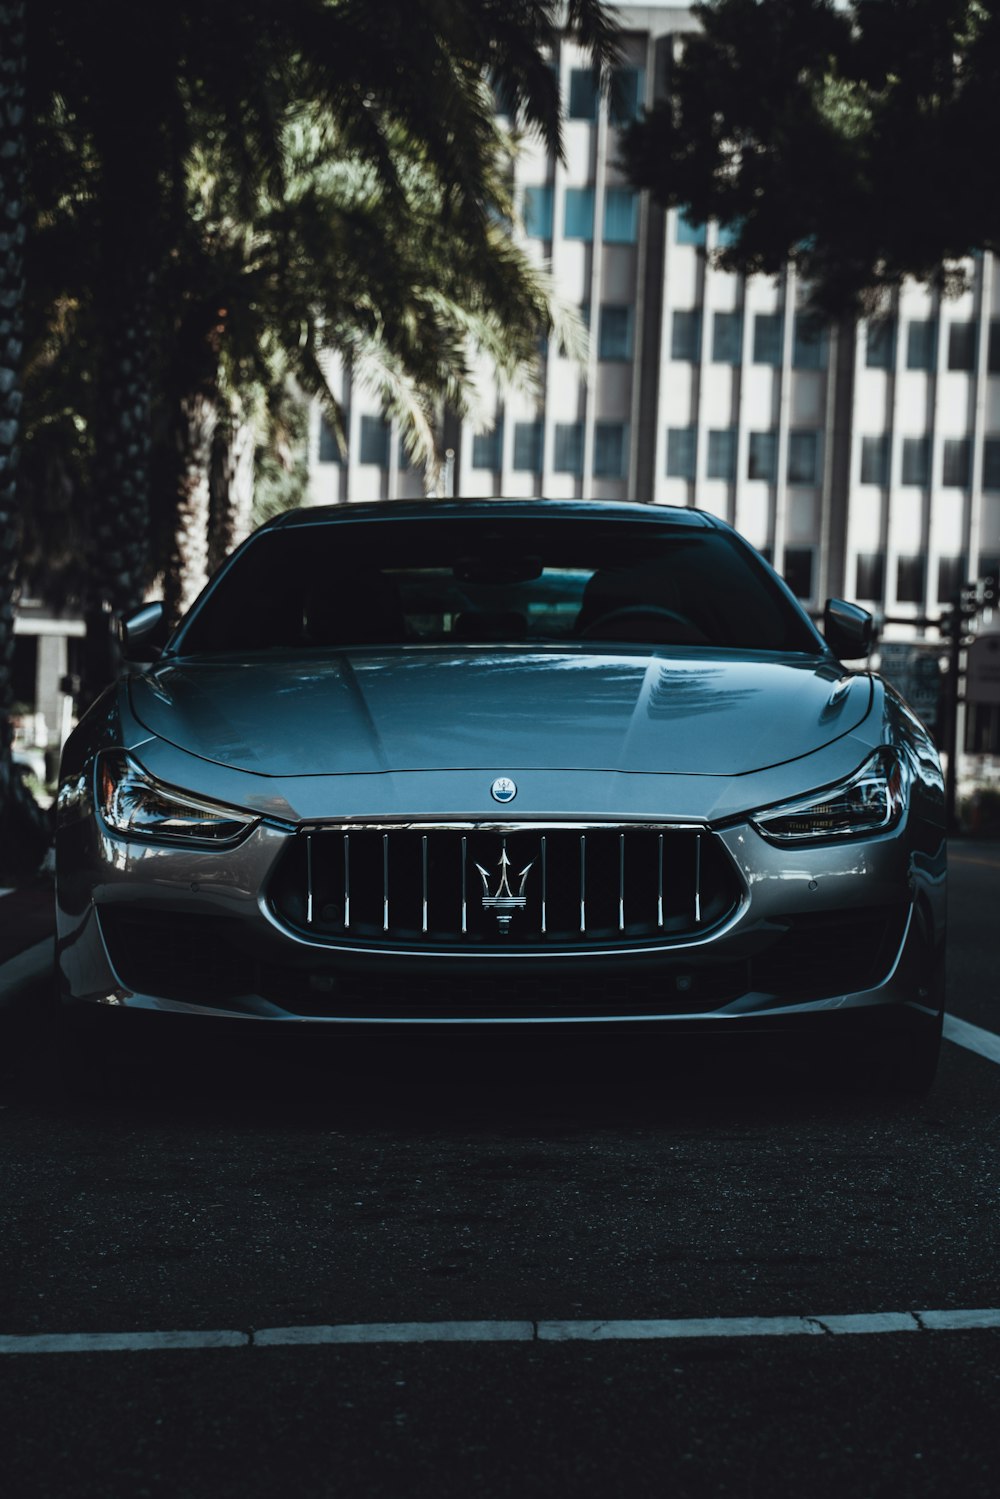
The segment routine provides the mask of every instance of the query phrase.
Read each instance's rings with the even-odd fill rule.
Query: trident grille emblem
[[[504,838],[499,864],[502,874],[495,894],[490,893],[489,872],[477,863],[476,867],[482,878],[484,890],[482,905],[484,910],[496,911],[500,934],[505,935],[509,933],[513,912],[526,907],[527,899],[524,893],[527,876],[533,864],[533,860],[516,876],[520,881],[518,892],[514,894],[510,887],[508,874],[510,863]]]

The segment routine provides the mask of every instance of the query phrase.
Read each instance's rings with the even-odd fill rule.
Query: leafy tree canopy
[[[632,128],[625,146],[632,179],[665,205],[682,207],[695,224],[715,218],[730,231],[731,242],[717,254],[724,269],[775,274],[790,260],[809,284],[815,308],[829,315],[872,310],[907,275],[951,289],[963,284],[962,258],[976,251],[1000,249],[1000,200],[993,146],[1000,132],[1000,0],[709,0],[692,8],[703,29],[688,36],[669,74],[669,95]]]

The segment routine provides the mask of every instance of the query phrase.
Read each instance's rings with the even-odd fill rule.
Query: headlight
[[[783,844],[867,836],[894,827],[900,820],[904,806],[903,779],[899,762],[891,751],[880,749],[846,782],[808,797],[755,814],[751,820],[756,829],[771,842]]]
[[[96,782],[97,803],[104,821],[113,832],[131,838],[211,846],[234,843],[252,828],[258,819],[236,810],[164,787],[152,778],[123,751],[107,751],[98,758]]]

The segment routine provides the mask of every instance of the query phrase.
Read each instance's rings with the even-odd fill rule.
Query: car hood
[[[763,769],[807,755],[855,729],[871,708],[871,681],[820,657],[686,653],[602,653],[520,649],[447,651],[420,649],[233,659],[215,657],[164,663],[130,683],[131,711],[149,732],[196,756],[236,769],[277,776],[487,768],[558,768],[731,776]]]

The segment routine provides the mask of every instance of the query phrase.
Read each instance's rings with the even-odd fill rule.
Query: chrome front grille
[[[272,911],[282,922],[314,940],[386,948],[591,947],[689,939],[718,925],[736,909],[742,892],[738,876],[721,843],[706,830],[665,825],[571,826],[564,824],[467,824],[439,825],[364,825],[317,828],[297,834],[279,861],[267,893]]]

